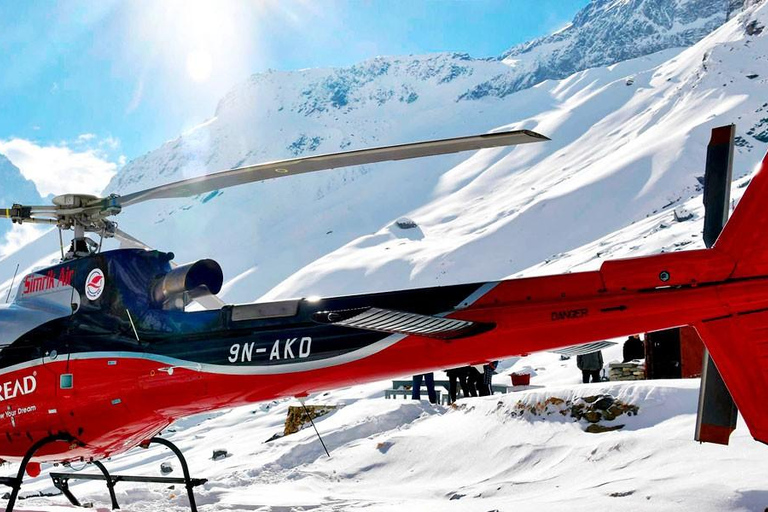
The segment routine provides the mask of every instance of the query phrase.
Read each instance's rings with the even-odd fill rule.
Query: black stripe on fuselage
[[[70,317],[54,320],[33,329],[0,352],[0,369],[49,355],[54,351],[61,354],[72,354],[84,352],[132,352],[161,355],[198,363],[225,365],[277,365],[322,360],[358,350],[386,338],[390,334],[316,323],[311,316],[320,311],[375,307],[431,315],[450,311],[486,284],[480,283],[328,298],[315,301],[300,300],[297,314],[292,317],[232,321],[230,306],[220,310],[189,312],[156,309],[130,310],[139,337],[137,341],[126,310],[131,301],[115,293],[111,302],[96,310],[81,310]],[[311,350],[307,351],[307,341],[302,338],[311,338]],[[244,345],[248,349],[243,356]]]

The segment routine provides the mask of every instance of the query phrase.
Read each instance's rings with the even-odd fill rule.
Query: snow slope
[[[592,69],[555,82],[548,81],[502,99],[487,99],[488,104],[520,113],[533,106],[539,113],[511,126],[537,130],[553,138],[551,142],[508,150],[480,152],[442,175],[433,191],[434,199],[404,214],[417,223],[423,235],[419,240],[405,239],[392,224],[350,243],[297,272],[267,294],[267,298],[343,293],[351,288],[367,290],[454,283],[516,275],[535,264],[580,247],[698,196],[710,128],[736,121],[738,135],[734,171],[736,179],[753,171],[767,149],[768,108],[764,93],[768,77],[768,37],[748,35],[746,26],[768,24],[768,7],[763,4],[740,15],[687,50],[662,52],[605,68]],[[697,227],[675,232],[682,237],[666,245],[682,244],[701,229]],[[633,243],[634,254],[655,252],[657,247]],[[482,265],[472,264],[482,257]]]
[[[759,55],[762,36],[744,36],[745,14],[718,37],[711,35],[678,60],[680,49],[672,49],[606,67],[581,71],[564,80],[544,82],[514,94],[460,100],[467,91],[511,68],[501,60],[477,60],[462,54],[378,58],[347,69],[260,73],[221,100],[214,119],[126,166],[115,178],[107,191],[122,192],[246,163],[311,153],[518,127],[537,129],[554,139],[546,144],[342,170],[221,191],[188,200],[155,202],[130,208],[119,219],[122,228],[160,249],[175,251],[179,262],[213,256],[225,268],[224,300],[243,303],[263,297],[355,292],[501,278],[620,229],[670,202],[696,193],[708,127],[739,117],[747,165],[737,159],[738,168],[750,167],[764,144],[746,132],[759,125],[759,103],[755,94],[766,78],[744,79],[755,67],[750,50]],[[586,54],[613,54],[615,59],[698,40],[723,14],[726,6],[704,1],[644,2],[600,2],[591,4],[575,18],[576,29],[555,35],[573,47],[578,42],[592,49]],[[51,233],[19,254],[10,255],[0,263],[0,291],[9,286],[17,262],[23,270],[56,258],[57,234]],[[562,72],[595,64],[591,59],[574,65],[572,57],[541,42],[536,43],[537,66]],[[724,63],[695,61],[721,45],[731,45],[739,56]],[[640,42],[623,31],[629,19],[632,26],[656,27],[657,34]],[[404,215],[417,221],[420,229],[401,233],[390,223]],[[717,73],[734,74],[735,82],[722,89]],[[654,22],[659,17],[676,21],[667,27]],[[480,253],[485,260],[482,266],[473,263]]]
[[[405,510],[442,511],[587,511],[616,507],[630,511],[762,511],[768,503],[763,464],[768,448],[753,441],[741,423],[727,447],[697,444],[692,440],[699,383],[695,380],[552,386],[485,398],[459,400],[457,408],[380,397],[387,383],[377,383],[316,396],[310,403],[344,406],[315,422],[332,456],[328,460],[311,427],[268,443],[264,442],[280,431],[291,400],[235,409],[184,420],[165,433],[185,451],[194,474],[210,481],[195,492],[202,510],[239,511],[382,511]],[[621,431],[598,434],[584,433],[585,424],[556,414],[542,418],[528,414],[517,416],[521,404],[528,408],[553,396],[566,400],[605,393],[639,407],[638,416],[623,416],[611,423],[626,425]],[[124,511],[185,510],[186,498],[183,489],[120,483],[116,494]],[[170,462],[179,473],[177,461],[159,448],[135,451],[107,464],[114,473],[158,475],[161,462]],[[107,491],[99,484],[79,483],[72,490],[84,502],[93,502],[99,511],[108,509]],[[20,508],[25,511],[71,510],[63,496],[25,499]],[[45,473],[24,489],[24,496],[55,491]],[[212,462],[212,449],[225,448],[232,456]],[[571,376],[578,374],[570,360]]]

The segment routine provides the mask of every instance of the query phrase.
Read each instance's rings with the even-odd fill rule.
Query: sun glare
[[[151,12],[144,10],[137,12],[138,40],[152,45],[152,59],[162,59],[160,66],[167,70],[174,69],[174,75],[189,82],[209,84],[219,77],[225,79],[238,74],[238,70],[243,66],[247,49],[243,36],[246,20],[253,11],[251,4],[237,1],[177,0],[149,3]]]
[[[195,50],[188,53],[186,61],[187,72],[192,80],[196,82],[203,82],[209,79],[211,75],[213,65],[211,55],[207,50]]]
[[[175,108],[190,108],[190,121],[197,125],[201,120],[203,108],[212,106],[234,86],[244,81],[252,74],[266,68],[272,49],[267,39],[272,22],[287,23],[298,31],[305,13],[313,14],[318,9],[311,0],[296,0],[290,3],[279,0],[138,0],[126,3],[129,38],[125,38],[123,51],[125,58],[141,66],[140,73],[136,78],[135,93],[128,110],[135,111],[145,98],[154,98],[158,95],[173,95]]]
[[[226,46],[228,35],[234,33],[234,13],[223,5],[217,6],[217,2],[199,1],[187,1],[179,11],[178,25],[180,29],[180,35],[183,40],[182,44],[188,48],[186,55],[186,68],[189,78],[196,82],[205,82],[210,78],[214,67],[213,53],[222,53],[222,46]]]

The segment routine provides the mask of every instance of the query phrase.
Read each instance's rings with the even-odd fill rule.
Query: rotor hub
[[[99,198],[96,196],[85,194],[64,194],[56,196],[52,199],[53,204],[59,207],[66,208],[82,208],[92,203],[96,202]]]

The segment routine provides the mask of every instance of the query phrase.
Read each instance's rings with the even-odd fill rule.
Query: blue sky
[[[379,55],[462,51],[476,57],[496,56],[513,45],[563,27],[589,0],[476,0],[468,1],[364,0],[227,0],[211,1],[179,0],[83,1],[0,2],[0,148],[44,194],[60,192],[57,185],[63,175],[72,175],[75,166],[92,166],[94,170],[77,175],[93,192],[126,161],[153,149],[212,116],[218,100],[233,86],[252,74],[269,69],[289,70],[311,67],[345,66]]]

